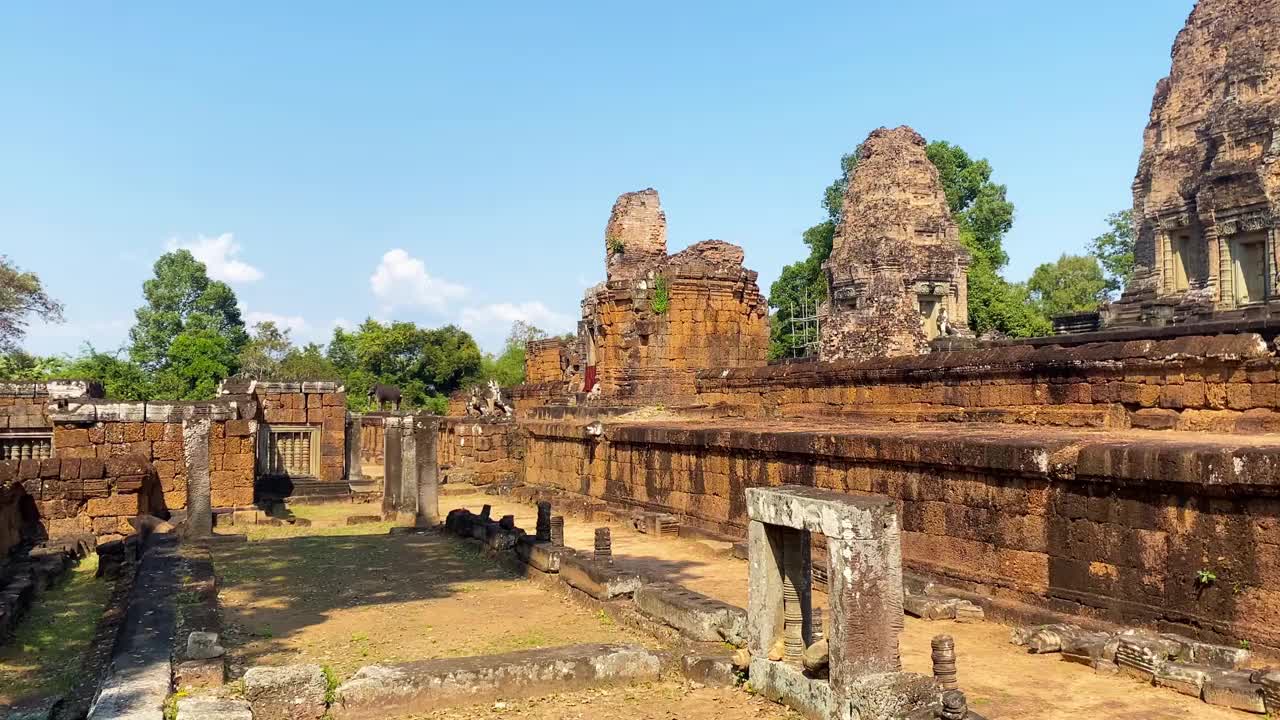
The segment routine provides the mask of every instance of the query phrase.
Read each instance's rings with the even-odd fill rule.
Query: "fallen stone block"
[[[330,711],[335,720],[372,720],[436,709],[453,705],[478,703],[498,698],[509,699],[551,694],[604,685],[656,680],[660,674],[661,659],[649,650],[634,646],[593,644],[550,648],[479,657],[439,659],[392,665],[365,666],[337,689],[337,701]]]
[[[1181,650],[1176,656],[1178,660],[1187,663],[1202,665],[1228,670],[1241,669],[1247,665],[1252,655],[1250,651],[1242,648],[1206,643],[1175,634],[1163,634],[1162,637],[1181,646]]]
[[[1100,632],[1067,633],[1061,640],[1061,652],[1063,660],[1085,665],[1096,670],[1102,665],[1112,663],[1114,658],[1116,642],[1111,634]]]
[[[186,650],[186,659],[193,660],[201,660],[222,657],[225,653],[225,649],[218,644],[219,637],[217,633],[198,631],[189,633]]]
[[[225,682],[225,664],[221,657],[197,660],[189,660],[177,663],[174,668],[175,685],[178,690],[189,691],[195,689],[221,687]]]
[[[954,602],[946,599],[919,595],[905,595],[903,603],[903,608],[906,614],[926,620],[933,620],[954,619],[956,615],[956,606]],[[1025,645],[1025,641],[1017,644]]]
[[[1116,661],[1123,673],[1145,682],[1153,682],[1155,674],[1172,658],[1179,654],[1181,647],[1179,643],[1161,637],[1136,632],[1131,634],[1123,634],[1119,637],[1116,652]]]
[[[1266,707],[1266,711],[1273,716],[1280,716],[1280,671],[1268,671],[1260,674],[1258,679],[1263,688],[1264,702]]]
[[[694,652],[684,655],[681,660],[681,667],[683,675],[689,680],[706,686],[719,687],[732,687],[737,685],[738,677],[731,655],[725,651],[710,653]]]
[[[516,554],[523,562],[542,572],[552,574],[560,572],[561,560],[564,556],[574,553],[572,549],[562,546],[544,542],[540,543],[527,536],[515,545]]]
[[[1209,673],[1205,679],[1202,691],[1202,698],[1206,703],[1261,714],[1267,712],[1261,684],[1252,682],[1250,671],[1216,670]]]
[[[1206,680],[1213,669],[1211,667],[1180,662],[1169,662],[1154,673],[1154,684],[1159,687],[1170,688],[1182,694],[1198,698],[1202,697],[1202,691]]]
[[[513,528],[505,528],[498,524],[488,525],[485,541],[487,547],[496,552],[503,552],[513,550],[518,540],[524,533],[522,530],[518,531]]]
[[[644,584],[635,591],[633,596],[637,606],[643,613],[676,629],[690,639],[701,641],[725,641],[740,647],[746,645],[747,620],[745,610],[697,593],[675,584],[659,582]]]
[[[561,557],[560,576],[563,581],[599,600],[611,600],[618,597],[631,595],[642,586],[641,579],[638,574],[621,570],[609,564],[576,555]]]
[[[328,687],[326,678],[320,665],[306,664],[274,667],[258,666],[248,669],[243,678],[245,696],[251,704],[255,720],[317,720],[326,713],[325,695]]]
[[[961,623],[973,623],[985,621],[985,613],[982,607],[976,604],[966,600],[957,600],[955,606],[955,621]]]
[[[177,720],[255,720],[248,702],[241,700],[210,698],[182,698],[177,703]]]
[[[1064,637],[1081,634],[1082,630],[1078,626],[1065,624],[1054,624],[1036,627],[1028,636],[1024,644],[1030,653],[1037,654],[1061,652]]]

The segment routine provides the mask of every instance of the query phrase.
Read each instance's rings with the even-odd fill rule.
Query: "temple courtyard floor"
[[[292,505],[291,510],[311,526],[232,526],[219,531],[248,534],[248,542],[212,544],[231,680],[255,664],[320,663],[343,680],[364,665],[487,654],[582,643],[631,643],[662,650],[663,642],[545,584],[527,579],[463,542],[442,534],[389,534],[391,523],[345,524],[348,516],[378,514],[376,504]],[[907,618],[901,645],[905,670],[930,673],[930,638],[943,632],[956,638],[961,683],[973,709],[991,718],[1054,720],[1101,717],[1131,720],[1241,719],[1245,714],[1211,706],[1190,698],[1046,656],[1030,655],[1009,643],[1009,628],[994,622],[968,624]],[[792,712],[740,689],[701,687],[672,674],[658,682],[619,688],[604,688],[448,709],[411,717],[448,720],[485,717],[695,719],[797,718]],[[745,608],[747,564],[730,556],[728,543],[642,534],[618,522],[589,522],[567,516],[564,541],[573,548],[591,548],[596,526],[611,526],[615,561]],[[476,491],[460,494],[452,486],[440,502],[441,511],[492,505],[492,517],[513,514],[519,527],[534,528],[537,507]]]

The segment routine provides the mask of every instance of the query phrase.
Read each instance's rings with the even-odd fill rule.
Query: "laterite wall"
[[[844,491],[882,494],[898,500],[904,528],[904,557],[909,568],[1005,600],[1118,621],[1149,623],[1168,629],[1280,648],[1280,461],[1280,442],[1241,438],[1236,445],[1209,445],[1171,433],[1143,432],[1137,437],[1013,427],[998,431],[964,431],[960,425],[824,429],[760,429],[755,423],[716,427],[652,424],[609,424],[601,438],[590,437],[579,422],[527,422],[526,473],[531,482],[626,505],[673,512],[706,529],[741,534],[745,528],[744,488],[794,483]],[[1194,583],[1199,569],[1212,569],[1219,580],[1207,589]]]

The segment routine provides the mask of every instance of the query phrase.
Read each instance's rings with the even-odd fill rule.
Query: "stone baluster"
[[[596,561],[612,562],[611,535],[610,529],[606,527],[602,527],[595,530],[594,554]]]

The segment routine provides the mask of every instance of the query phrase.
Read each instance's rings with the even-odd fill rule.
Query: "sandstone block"
[[[317,720],[326,713],[325,698],[328,686],[323,670],[319,665],[291,665],[276,667],[256,666],[248,670],[243,677],[245,696],[252,706],[254,720]]]
[[[1260,714],[1267,712],[1263,693],[1263,685],[1251,681],[1251,673],[1247,671],[1231,671],[1218,670],[1208,673],[1203,682],[1202,699],[1207,703]]]

